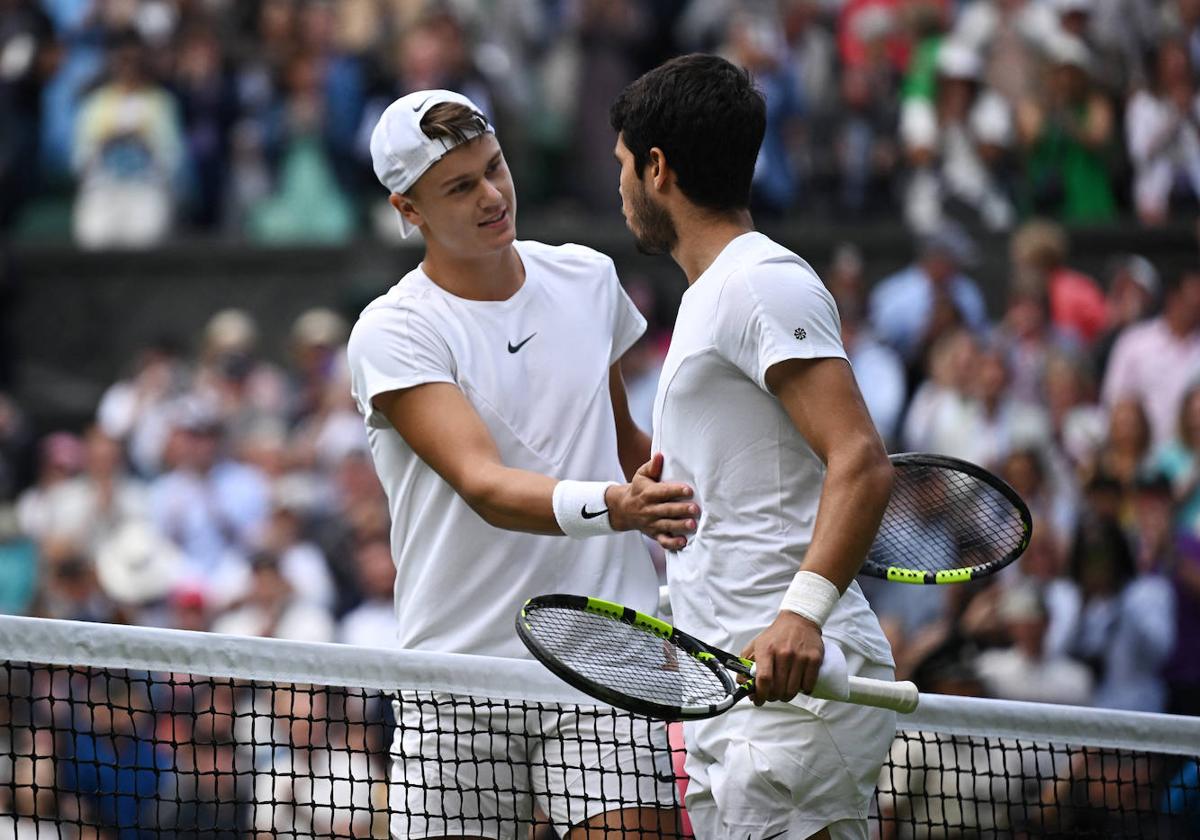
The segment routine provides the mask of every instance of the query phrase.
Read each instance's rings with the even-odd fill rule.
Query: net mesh
[[[906,460],[897,455],[893,490],[875,541],[865,564],[881,569],[896,566],[923,572],[983,566],[1004,559],[1020,548],[1025,537],[1024,523],[1014,503],[993,486],[967,473],[932,464]]]
[[[522,616],[524,638],[540,647],[544,652],[593,684],[608,687],[626,697],[668,708],[691,708],[713,705],[727,699],[730,692],[713,670],[667,640],[618,619],[561,606],[529,604]]]
[[[591,837],[692,837],[686,817],[675,813],[685,787],[680,731],[605,707],[494,696],[498,692],[404,687],[397,693],[372,687],[195,675],[186,660],[168,670],[105,667],[80,654],[77,666],[7,661],[0,668],[0,837],[111,838],[281,838],[476,835],[546,840],[588,823]],[[1118,837],[1181,838],[1200,836],[1200,730],[1186,719],[1129,715],[1102,717],[1086,733],[1048,734],[1029,704],[997,704],[997,731],[968,734],[902,725],[881,773],[871,823],[872,835],[891,838]],[[1112,747],[1109,729],[1127,740],[1157,730],[1154,749]],[[639,836],[620,807],[640,808],[645,832]],[[945,716],[958,698],[930,698],[930,706]],[[330,673],[340,674],[338,652],[326,652]],[[554,696],[552,684],[529,687],[534,696]],[[1019,735],[1026,717],[1037,737]],[[1163,733],[1177,733],[1178,749],[1165,742]]]

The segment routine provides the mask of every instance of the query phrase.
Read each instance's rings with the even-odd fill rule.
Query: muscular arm
[[[484,422],[456,385],[437,382],[377,395],[372,404],[383,413],[417,455],[436,472],[488,523],[502,529],[543,534],[562,534],[553,511],[552,498],[557,478],[506,466]],[[669,500],[691,496],[691,490],[684,484],[655,482],[648,474],[635,477],[634,484],[609,487],[605,496],[611,523],[616,530],[642,530],[661,539],[681,539],[674,536],[694,529],[693,504]]]
[[[779,399],[789,418],[827,468],[811,543],[801,568],[822,575],[843,593],[857,573],[874,538],[890,495],[893,475],[883,444],[874,428],[848,363],[835,357],[811,360],[789,360],[770,367],[766,375],[767,386]],[[758,662],[755,701],[788,700],[799,691],[812,691],[825,652],[818,625],[786,609],[742,653]]]
[[[802,568],[822,574],[844,592],[856,575],[872,543],[890,495],[893,477],[890,462],[861,396],[848,363],[840,359],[790,360],[771,367],[766,376],[768,387],[779,398],[790,419],[827,468],[810,548]]]
[[[651,458],[651,438],[637,426],[630,413],[623,377],[618,363],[611,366],[609,377],[609,389],[615,419],[619,460],[627,480],[631,480],[639,468]]]

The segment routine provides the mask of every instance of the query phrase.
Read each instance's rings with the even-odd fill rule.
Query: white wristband
[[[609,519],[605,495],[605,490],[616,482],[599,482],[562,480],[557,483],[553,491],[552,504],[556,520],[565,535],[575,538],[583,538],[615,533]]]
[[[801,570],[796,574],[783,599],[780,609],[793,612],[814,622],[818,627],[822,627],[840,599],[840,593],[837,587],[826,578],[815,572]]]

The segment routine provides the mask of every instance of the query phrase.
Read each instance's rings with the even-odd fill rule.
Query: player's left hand
[[[755,661],[755,685],[752,697],[754,703],[760,706],[769,701],[789,701],[799,692],[810,693],[814,688],[824,656],[824,646],[820,628],[813,622],[795,613],[785,610],[780,612],[774,622],[760,634],[742,651],[741,656]]]

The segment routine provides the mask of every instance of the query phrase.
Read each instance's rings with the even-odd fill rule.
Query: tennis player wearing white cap
[[[893,667],[890,646],[854,578],[873,540],[893,485],[891,467],[846,360],[834,301],[805,261],[755,230],[747,208],[755,163],[765,128],[765,103],[746,72],[715,56],[694,55],[671,60],[627,87],[611,110],[625,219],[645,251],[671,254],[688,278],[653,409],[655,444],[665,455],[663,476],[692,483],[704,514],[689,545],[666,556],[671,604],[677,626],[757,662],[755,699],[717,718],[685,724],[688,811],[697,840],[866,839],[868,810],[879,771],[895,734],[895,713],[796,695],[812,690],[828,643],[842,647],[851,674],[891,680]]]
[[[636,529],[653,535],[668,548],[682,546],[699,513],[685,484],[656,482],[662,458],[650,459],[649,439],[631,420],[617,362],[645,329],[645,322],[620,286],[612,261],[591,249],[515,240],[515,189],[493,129],[470,101],[454,92],[427,90],[404,96],[386,109],[371,137],[372,162],[407,235],[419,229],[426,243],[424,261],[363,311],[348,342],[353,394],[366,422],[371,450],[391,510],[396,606],[403,648],[528,658],[514,631],[515,616],[527,597],[551,591],[595,595],[648,611],[657,609],[657,578]],[[568,837],[579,838],[620,826],[628,837],[674,836],[676,822],[669,764],[648,757],[650,751],[611,747],[633,737],[616,722],[556,715],[462,713],[459,728],[486,734],[456,741],[446,707],[418,713],[405,706],[392,777],[402,798],[391,826],[396,837],[522,837],[535,802]],[[665,731],[659,726],[649,735],[665,748]]]

